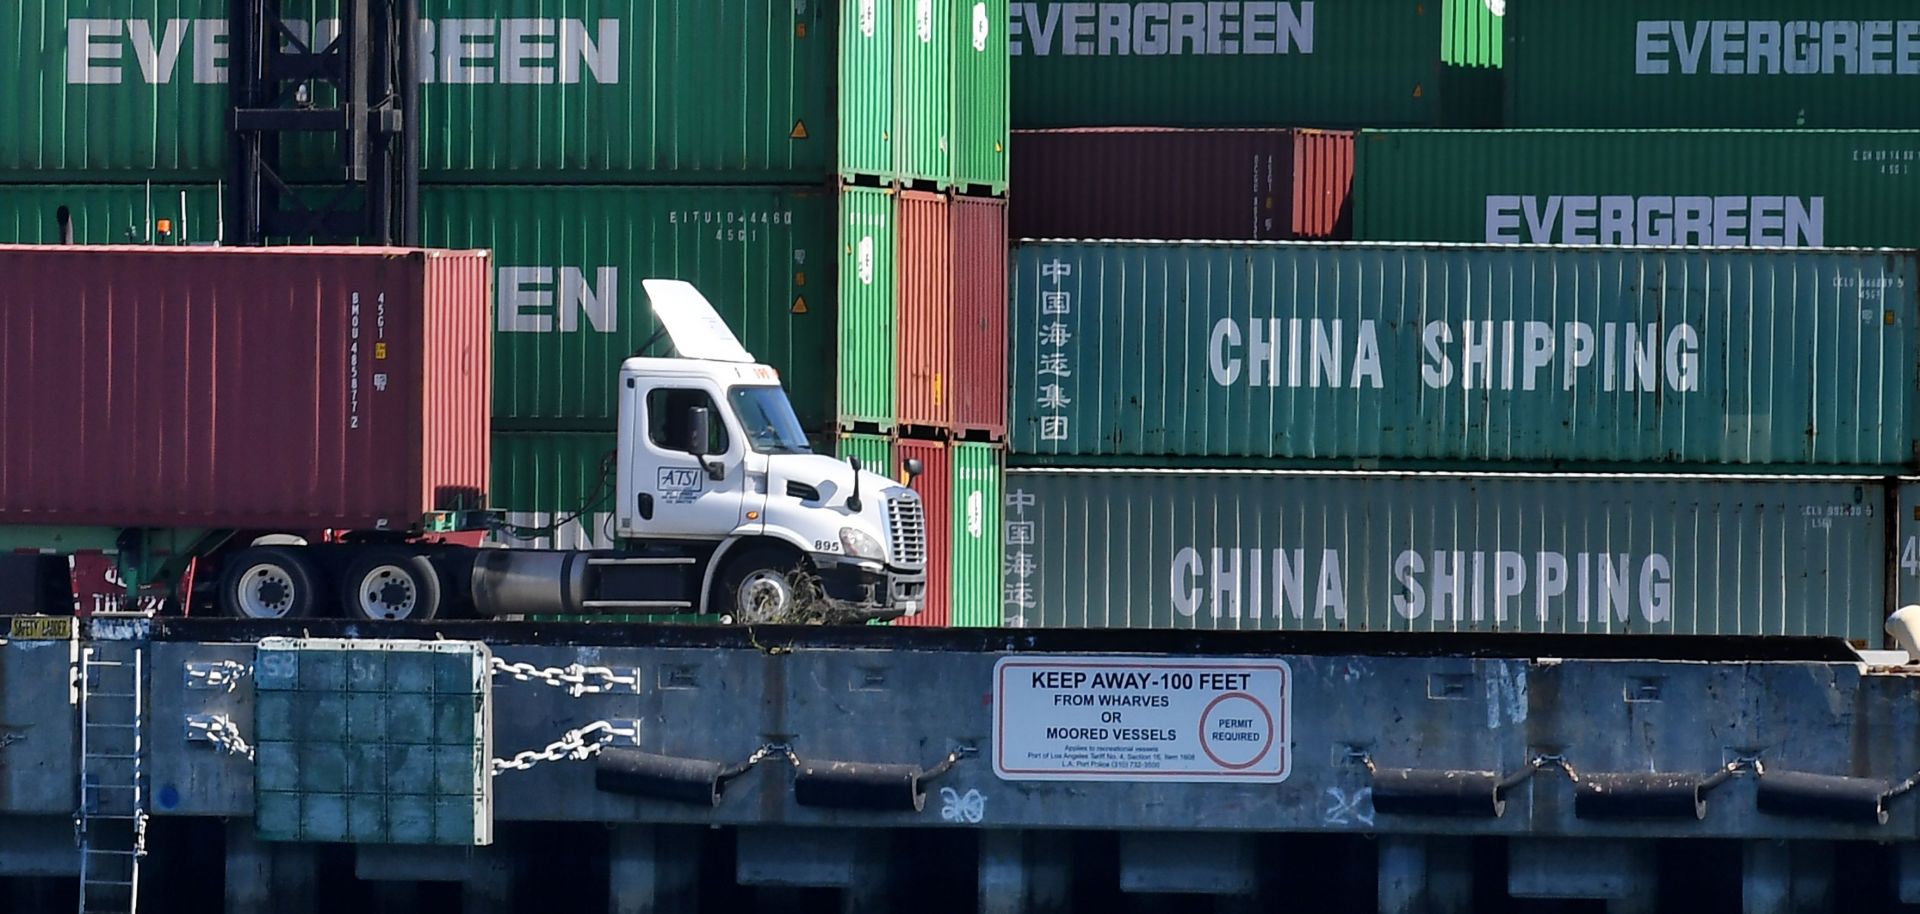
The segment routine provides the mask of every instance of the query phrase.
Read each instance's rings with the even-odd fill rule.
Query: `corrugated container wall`
[[[222,0],[171,0],[160,13],[152,4],[121,0],[75,4],[42,0],[22,0],[0,35],[0,56],[11,74],[0,91],[0,117],[9,127],[0,133],[0,173],[6,181],[84,180],[113,181],[214,179],[222,176],[230,139],[223,127],[230,105],[226,79],[227,3]],[[130,22],[140,27],[141,45],[127,27]],[[84,57],[69,54],[76,47],[86,49]]]
[[[951,589],[951,624],[957,626],[993,627],[1001,623],[1000,603],[1002,595],[1002,512],[1004,469],[1004,448],[995,444],[955,442],[952,446],[953,478]]]
[[[856,457],[861,460],[863,469],[895,479],[901,478],[899,468],[895,465],[893,440],[890,436],[856,433],[838,435],[836,455],[843,460],[849,457]]]
[[[896,269],[897,231],[894,192],[886,189],[848,187],[839,196],[840,225],[838,275],[842,298],[839,304],[837,365],[838,421],[841,428],[891,431],[895,422],[895,351],[897,344],[897,300]]]
[[[493,437],[492,508],[504,512],[509,527],[493,537],[501,544],[529,548],[602,549],[616,547],[613,525],[617,437],[613,432],[496,432]]]
[[[953,576],[953,519],[954,477],[953,449],[944,442],[900,438],[894,440],[894,456],[903,463],[910,458],[917,458],[923,463],[923,474],[914,481],[912,488],[920,494],[923,504],[927,534],[925,605],[917,615],[896,620],[897,625],[932,627],[945,627],[951,624]]]
[[[955,327],[948,198],[942,194],[906,190],[898,196],[898,257],[899,307],[897,361],[897,420],[899,425],[945,431],[952,423],[951,393]]]
[[[1632,249],[1277,243],[1088,243],[1025,244],[1016,250],[1013,350],[1013,449],[1067,463],[1095,458],[1155,462],[1166,456],[1236,462],[1276,460],[1507,462],[1530,468],[1573,465],[1788,471],[1843,468],[1880,472],[1915,466],[1920,257],[1912,252]]]
[[[53,244],[62,242],[60,214],[65,209],[75,244],[203,244],[218,241],[222,227],[220,191],[212,185],[122,184],[0,184],[0,243]],[[159,231],[163,220],[168,231]]]
[[[1029,586],[1007,602],[1009,624],[1035,626],[1376,631],[1468,631],[1837,636],[1880,645],[1885,611],[1886,485],[1879,479],[1722,477],[1617,477],[1331,473],[1015,471],[1008,473],[1009,502],[1033,504],[1008,520],[1008,564],[1027,568]]]
[[[952,181],[952,153],[954,62],[959,36],[951,9],[961,0],[891,0],[896,6],[896,71],[894,117],[895,172],[902,181],[923,182],[942,190]]]
[[[406,528],[431,511],[481,508],[489,469],[484,417],[489,364],[486,319],[490,277],[485,254],[379,249],[92,248],[0,248],[0,377],[0,521],[10,524],[223,527],[284,530]]]
[[[1010,36],[1012,127],[1135,126],[1226,127],[1286,125],[1332,127],[1443,125],[1439,81],[1443,16],[1439,5],[1403,0],[1346,0],[1340,3],[1284,2],[1253,6],[1251,18],[1211,16],[1170,23],[1167,4],[1145,2],[1087,3],[1041,0],[1011,3]]]
[[[545,181],[690,183],[711,181],[808,182],[835,174],[837,3],[770,4],[748,0],[685,3],[651,0],[424,0],[420,105],[422,178],[431,181],[526,181],[534,171]],[[0,164],[13,180],[57,178],[186,180],[223,178],[227,156],[229,4],[220,0],[171,0],[163,9],[130,0],[101,0],[80,4],[27,0],[20,9],[24,26],[0,35],[0,57],[22,68],[0,93],[0,111],[12,127],[0,139]],[[337,1],[289,5],[303,38],[337,35]],[[870,121],[866,106],[886,102],[864,73],[839,73],[839,100]],[[69,53],[84,43],[84,59]]]
[[[1910,0],[1831,0],[1814,6],[1793,0],[1753,0],[1731,8],[1715,0],[1669,0],[1658,5],[1623,3],[1513,3],[1508,18],[1509,57],[1508,118],[1515,127],[1920,128],[1915,82],[1920,75],[1920,18]]]
[[[490,248],[498,261],[494,424],[497,429],[611,430],[615,422],[617,368],[657,330],[640,282],[653,276],[688,280],[699,287],[752,354],[778,371],[806,428],[824,428],[832,417],[833,368],[829,354],[835,332],[833,193],[807,188],[591,186],[431,186],[422,192],[422,240],[428,245]],[[653,352],[665,355],[671,347],[660,341]]]
[[[1009,179],[1008,138],[1009,129],[1008,34],[1009,0],[958,0],[952,3],[957,41],[954,67],[952,153],[954,184],[962,190],[998,195],[1006,192]]]
[[[866,175],[887,179],[894,174],[894,52],[896,23],[893,4],[876,0],[842,0],[838,65],[840,77],[839,174],[844,178]]]
[[[450,181],[523,181],[533,171],[543,180],[610,181],[644,180],[664,183],[799,182],[835,175],[836,2],[770,4],[753,0],[709,0],[697,4],[664,0],[424,0],[422,16],[435,21],[432,61],[422,60],[422,177]],[[558,30],[551,57],[519,50],[544,44],[516,36],[541,34]],[[841,85],[839,98],[866,105],[867,84]]]
[[[1353,198],[1355,239],[1382,241],[1449,241],[1502,243],[1920,247],[1920,147],[1920,131],[1363,131],[1357,141]]]
[[[948,207],[953,294],[953,352],[951,381],[948,387],[955,431],[963,435],[983,435],[994,441],[1004,440],[1007,420],[1008,280],[1007,202],[1003,199],[954,197]]]
[[[1011,204],[1012,232],[1016,238],[1125,238],[1239,240],[1342,239],[1351,234],[1346,204],[1353,176],[1353,133],[1305,130],[1186,130],[1143,128],[1086,128],[1015,132],[1012,170],[1019,195]]]
[[[1453,66],[1498,69],[1504,67],[1506,5],[1504,0],[1444,0],[1442,36],[1442,64]]]

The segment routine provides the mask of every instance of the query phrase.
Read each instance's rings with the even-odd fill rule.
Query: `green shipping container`
[[[1441,5],[1423,0],[1345,0],[1335,3],[1301,0],[1216,6],[1151,2],[1086,3],[1039,0],[1010,3],[1012,125],[1018,129],[1087,126],[1265,127],[1437,126],[1444,123],[1438,82],[1443,29]]]
[[[840,229],[838,350],[837,354],[838,424],[845,429],[891,430],[895,421],[895,363],[898,289],[896,283],[897,224],[894,192],[886,189],[845,187],[839,198]]]
[[[993,196],[1005,193],[1008,184],[1009,104],[1008,63],[1008,0],[953,0],[957,41],[954,57],[953,112],[953,181],[960,189],[981,188]]]
[[[1793,635],[1843,637],[1879,646],[1887,605],[1891,490],[1884,478],[1263,472],[1023,470],[1008,473],[1006,621],[1027,626],[1450,632],[1454,631],[1746,636]]]
[[[422,0],[423,40],[419,57],[422,177],[445,182],[610,181],[804,183],[836,174],[838,107],[862,125],[890,118],[885,67],[838,71],[839,3],[744,0]],[[0,172],[6,180],[214,179],[224,176],[228,150],[228,4],[222,0],[90,0],[80,3],[23,0],[13,26],[0,33],[0,56],[12,76],[0,93],[0,114],[10,128],[0,135]],[[336,0],[317,0],[314,25],[295,24],[301,38],[320,42],[337,33]]]
[[[885,476],[893,477],[895,471],[893,442],[890,436],[859,433],[838,435],[836,456],[843,460],[849,457],[856,457],[861,460],[863,469]]]
[[[510,528],[494,536],[500,543],[519,547],[577,549],[614,547],[613,517],[617,437],[614,433],[546,432],[495,432],[492,437],[492,466],[489,506],[504,513]]]
[[[1731,6],[1720,0],[1668,0],[1658,3],[1521,2],[1512,4],[1509,18],[1509,125],[1520,127],[1914,128],[1920,126],[1920,10],[1909,0],[1832,0],[1814,5],[1800,0],[1752,0]]]
[[[60,211],[65,209],[71,224],[73,242],[83,244],[178,244],[215,242],[221,230],[220,191],[213,185],[126,184],[60,185],[28,184],[0,184],[0,243],[52,244],[61,242]]]
[[[779,371],[800,418],[808,428],[822,428],[832,421],[835,296],[832,264],[834,193],[807,188],[596,186],[433,186],[422,190],[422,241],[427,245],[490,248],[496,256],[494,419],[496,429],[612,430],[615,422],[617,368],[657,331],[640,281],[656,277],[686,279],[702,290],[750,352]],[[670,343],[660,340],[652,351],[670,355]]]
[[[1521,131],[1364,131],[1357,139],[1352,202],[1356,240],[1637,245],[1920,248],[1920,131]]]
[[[958,626],[992,627],[1001,624],[1002,570],[1002,515],[1004,468],[1004,450],[1000,445],[956,441],[950,450],[953,467],[952,558],[948,566],[951,582],[951,625]]]
[[[161,3],[136,3],[131,0],[79,3],[21,0],[0,33],[0,58],[9,74],[0,96],[0,181],[75,180],[112,181],[216,179],[223,176],[227,147],[227,6],[224,0],[167,0]]]
[[[945,188],[952,180],[951,140],[953,103],[955,46],[958,33],[950,10],[959,0],[895,0],[896,30],[894,105],[895,173],[902,180]]]
[[[1916,467],[1920,299],[1920,256],[1910,251],[1508,247],[1388,244],[1073,242],[1026,244],[1016,250],[1011,332],[1013,447],[1050,464],[1123,463],[1163,466],[1168,458],[1240,466],[1364,466],[1633,469],[1788,472],[1897,472]]]
[[[1441,61],[1444,65],[1497,69],[1504,66],[1505,25],[1505,0],[1444,0]]]
[[[839,125],[840,160],[838,173],[847,180],[863,174],[888,179],[894,174],[894,47],[895,21],[893,4],[879,0],[842,0],[850,8],[841,16],[839,62],[841,106]]]

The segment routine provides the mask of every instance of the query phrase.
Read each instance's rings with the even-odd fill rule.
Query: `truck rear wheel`
[[[426,620],[433,619],[440,609],[442,590],[439,574],[426,556],[395,548],[373,548],[360,553],[348,564],[341,583],[341,596],[346,612],[350,617],[375,621]]]
[[[283,547],[254,547],[237,552],[228,560],[222,577],[218,603],[225,616],[248,619],[278,619],[299,618],[312,615],[320,596],[320,575],[300,551]]]

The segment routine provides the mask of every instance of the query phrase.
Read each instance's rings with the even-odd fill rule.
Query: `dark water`
[[[1044,839],[1067,847],[1073,863],[1070,912],[1141,914],[1147,912],[1376,911],[1376,842],[1360,836],[1265,835],[1259,838],[1263,894],[1254,900],[1129,894],[1118,891],[1118,841],[1111,833],[1057,833]],[[501,837],[515,848],[515,892],[511,910],[534,912],[606,912],[608,830],[596,825],[504,827]],[[977,837],[963,830],[894,832],[892,877],[887,885],[871,887],[865,910],[958,914],[977,912]],[[224,910],[223,827],[220,823],[161,819],[152,823],[140,910],[149,914],[210,914]],[[369,914],[459,914],[463,888],[457,883],[372,883],[355,879],[353,849],[329,846],[321,850],[316,895],[309,905],[284,897],[274,911]],[[1667,841],[1660,843],[1660,910],[1700,914],[1740,913],[1740,844],[1726,841]],[[696,910],[700,912],[840,912],[842,900],[837,890],[755,889],[735,886],[734,833],[728,829],[685,829],[683,839],[699,844],[702,875]],[[1835,847],[1835,888],[1830,911],[1920,911],[1894,903],[1894,847],[1861,843]],[[1503,839],[1458,839],[1469,843],[1474,864],[1474,912],[1604,912],[1603,902],[1505,898],[1505,851]],[[72,879],[0,879],[0,910],[22,914],[68,914],[76,909],[77,887]]]

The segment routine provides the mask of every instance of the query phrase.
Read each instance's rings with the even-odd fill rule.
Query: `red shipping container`
[[[953,428],[957,433],[978,432],[993,441],[1005,440],[1008,406],[1007,323],[1009,290],[1007,264],[1008,244],[1005,199],[955,196],[949,205],[954,321],[950,395]]]
[[[947,627],[951,625],[952,600],[953,472],[950,449],[945,442],[900,438],[895,441],[895,464],[902,467],[908,458],[917,458],[923,463],[923,473],[912,484],[922,499],[927,533],[925,605],[916,616],[899,618],[894,624],[927,627]]]
[[[931,430],[947,430],[952,424],[951,392],[953,348],[953,306],[947,198],[944,194],[906,190],[898,195],[898,232],[897,267],[899,306],[897,361],[897,415],[899,426]]]
[[[249,530],[404,529],[432,510],[482,507],[488,478],[491,272],[488,253],[376,248],[211,248],[0,246],[0,390],[0,524],[237,528]]]
[[[1351,237],[1349,197],[1353,174],[1353,133],[1302,129],[1250,129],[1086,128],[1013,132],[1009,153],[1012,183],[1011,230],[1015,238],[1088,238],[1182,240],[1345,240]]]

